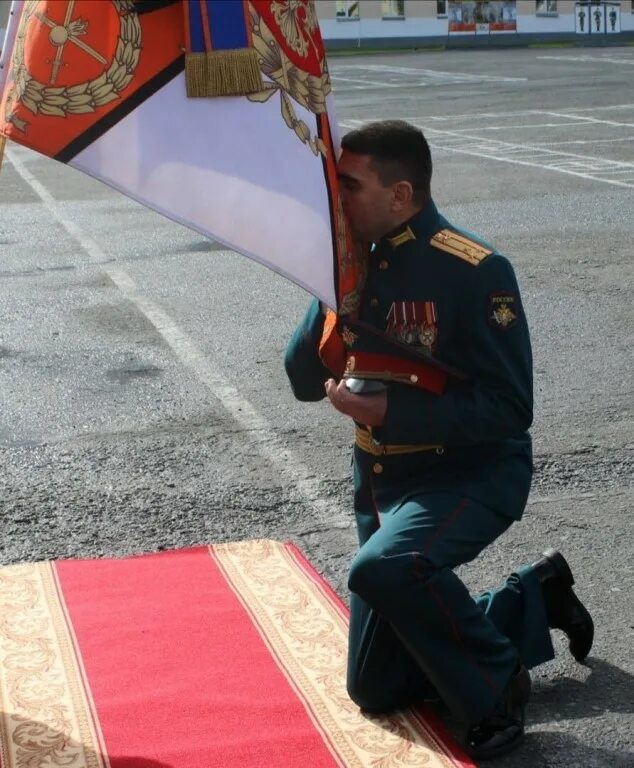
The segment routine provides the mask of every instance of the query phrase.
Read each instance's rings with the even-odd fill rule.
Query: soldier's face
[[[394,227],[394,194],[393,185],[387,186],[383,185],[374,167],[370,156],[350,153],[344,150],[337,165],[337,173],[343,206],[351,225],[355,238],[365,241],[376,242]]]

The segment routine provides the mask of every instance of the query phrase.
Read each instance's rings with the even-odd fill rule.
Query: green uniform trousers
[[[454,716],[468,724],[476,723],[495,706],[520,659],[529,668],[553,658],[553,649],[539,582],[530,565],[518,569],[500,588],[473,599],[453,569],[470,561],[509,527],[513,520],[457,492],[422,491],[390,506],[386,511],[378,511],[370,486],[358,487],[355,502],[360,548],[350,569],[351,611],[348,669],[348,692],[354,702],[367,711],[382,712],[419,703],[430,696],[439,695]]]

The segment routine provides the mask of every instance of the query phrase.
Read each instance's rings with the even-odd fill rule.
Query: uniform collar
[[[438,230],[440,217],[434,202],[430,199],[423,209],[416,214],[410,219],[383,237],[380,242],[395,250],[410,241],[418,240],[427,241]]]

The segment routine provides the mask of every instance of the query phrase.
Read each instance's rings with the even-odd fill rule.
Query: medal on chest
[[[431,353],[435,349],[438,333],[438,326],[436,304],[432,301],[397,301],[392,303],[387,318],[387,332],[400,342],[416,347],[421,348],[425,351]]]

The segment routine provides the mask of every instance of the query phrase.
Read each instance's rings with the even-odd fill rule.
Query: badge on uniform
[[[352,348],[355,342],[358,338],[358,334],[356,334],[352,331],[346,326],[344,326],[341,334],[344,345],[348,348]]]
[[[505,329],[513,326],[517,321],[517,311],[515,306],[517,295],[509,292],[501,292],[491,295],[489,299],[488,318],[489,323],[495,327]]]
[[[422,348],[427,352],[432,352],[435,348],[438,332],[436,304],[431,301],[399,301],[392,304],[387,317],[387,331],[402,343]]]

